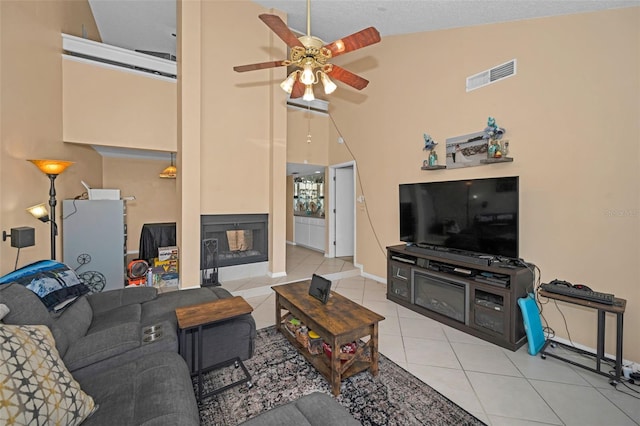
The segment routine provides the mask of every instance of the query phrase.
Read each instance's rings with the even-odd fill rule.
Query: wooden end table
[[[180,334],[179,351],[182,356],[186,358],[186,336],[188,331],[192,330],[198,335],[192,337],[192,367],[191,376],[198,376],[198,401],[224,391],[234,386],[247,383],[249,388],[252,387],[250,374],[239,357],[205,368],[202,367],[203,349],[203,328],[227,320],[251,313],[254,309],[241,297],[237,296],[178,308],[175,309]],[[245,378],[222,387],[203,395],[203,374],[210,371],[231,365],[242,368]],[[195,362],[194,358],[196,353],[196,342],[197,344],[197,369],[193,370]]]
[[[330,383],[334,396],[340,395],[340,385],[342,380],[368,369],[373,376],[378,375],[378,324],[384,317],[356,303],[337,293],[332,292],[328,302],[324,304],[308,294],[310,280],[271,287],[276,292],[276,327],[299,351]],[[313,355],[287,330],[283,330],[282,317],[282,310],[286,310],[320,336],[332,348],[330,360],[324,353]],[[340,347],[370,335],[368,342],[363,345],[359,344],[355,354],[346,357],[340,353]]]

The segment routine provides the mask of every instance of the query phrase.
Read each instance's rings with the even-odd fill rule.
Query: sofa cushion
[[[142,303],[142,315],[141,320],[142,324],[147,325],[151,324],[157,321],[162,321],[169,320],[176,321],[175,313],[175,309],[179,307],[212,301],[220,299],[220,295],[205,288],[196,288],[163,293],[159,294],[155,300],[148,302]],[[226,292],[227,297],[232,297],[230,293]]]
[[[183,360],[178,354],[170,352],[156,352],[134,361],[121,365],[101,374],[79,379],[84,390],[91,394],[99,405],[99,409],[82,426],[115,425],[141,425],[150,426],[169,425],[194,426],[199,425],[199,413],[189,372]]]
[[[98,332],[86,335],[70,346],[64,356],[65,363],[71,371],[105,360],[131,350],[138,348],[141,344],[141,331],[138,323],[123,323]]]
[[[0,325],[0,374],[2,384],[0,391],[0,424],[55,424],[78,425],[93,412],[95,407],[94,400],[84,392],[68,371],[59,356],[50,330],[45,325],[30,325],[26,326],[10,325]]]
[[[360,422],[354,418],[334,399],[326,394],[318,392],[314,392],[289,403],[272,409],[242,423],[243,426],[322,426],[326,425],[343,426],[360,426]]]
[[[89,295],[88,299],[93,309],[95,314],[100,314],[127,305],[144,303],[153,300],[157,297],[157,289],[152,287],[129,287],[125,289],[113,290]]]
[[[86,335],[88,329],[92,321],[93,313],[90,305],[85,296],[82,296],[71,306],[62,313],[55,321],[51,328],[56,342],[56,346],[63,357],[67,350],[68,346],[74,343],[81,338]]]
[[[94,315],[91,325],[88,331],[89,334],[105,330],[123,323],[140,323],[141,317],[141,311],[142,309],[140,304],[132,304],[123,306],[104,312]]]
[[[64,356],[64,360],[75,378],[79,380],[86,377],[90,377],[132,361],[144,358],[150,354],[157,352],[178,352],[178,340],[175,323],[167,322],[156,323],[160,332],[152,336],[145,332],[145,328],[141,329],[139,324],[135,323],[122,324],[99,332],[89,334],[72,345]]]
[[[90,289],[82,281],[77,275],[74,270],[62,263],[51,260],[41,260],[23,267],[0,278],[0,284],[5,284],[11,282],[16,282],[26,287],[38,295],[42,302],[48,310],[57,311],[61,311],[82,294],[90,293]]]
[[[52,325],[53,320],[47,309],[36,294],[22,285],[14,283],[0,285],[0,302],[8,306],[10,311],[2,321],[7,324],[24,325],[36,325],[40,324],[50,326]]]

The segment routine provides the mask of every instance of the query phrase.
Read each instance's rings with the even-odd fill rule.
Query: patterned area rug
[[[235,425],[262,412],[296,399],[303,395],[318,391],[331,395],[330,386],[321,374],[272,326],[257,332],[255,355],[244,363],[252,376],[254,386],[250,389],[245,385],[237,386],[205,400],[199,406],[201,425]],[[367,370],[342,381],[341,394],[335,399],[364,425],[484,425],[482,422],[384,356],[380,355],[378,377],[373,377]],[[206,374],[204,391],[223,386],[242,377],[242,370],[231,367]]]

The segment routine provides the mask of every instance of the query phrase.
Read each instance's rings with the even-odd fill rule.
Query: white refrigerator
[[[93,292],[97,292],[123,288],[126,280],[126,205],[124,200],[73,200],[63,200],[62,211],[62,224],[63,262],[75,270]]]

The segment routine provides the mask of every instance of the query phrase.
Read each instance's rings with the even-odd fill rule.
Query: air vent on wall
[[[516,74],[516,67],[517,61],[514,59],[510,61],[474,75],[467,78],[466,83],[466,91],[468,92],[493,83]]]

